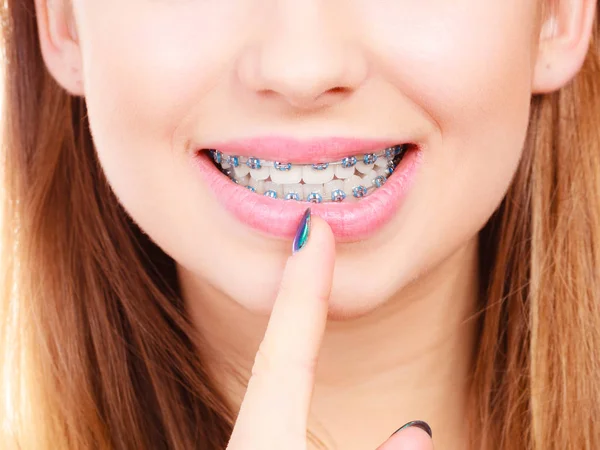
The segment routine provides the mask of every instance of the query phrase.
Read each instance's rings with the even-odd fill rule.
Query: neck
[[[478,293],[476,247],[475,239],[437,267],[391,298],[381,307],[362,317],[328,322],[318,364],[311,413],[311,432],[322,442],[337,448],[352,449],[375,448],[403,423],[416,419],[426,420],[432,425],[436,438],[447,449],[465,449],[467,402],[476,327],[475,312]],[[216,373],[234,407],[239,407],[258,347],[266,329],[268,317],[252,313],[180,267],[181,284],[192,319],[202,334],[209,365]]]

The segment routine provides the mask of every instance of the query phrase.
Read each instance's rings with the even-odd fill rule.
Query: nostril
[[[349,90],[348,88],[340,87],[336,87],[327,91],[326,94],[335,94],[333,95],[345,94],[349,92]]]
[[[334,88],[317,94],[311,93],[291,95],[285,95],[280,92],[273,90],[264,90],[257,93],[265,100],[276,101],[281,98],[289,105],[295,109],[307,111],[315,110],[327,107],[343,100],[346,96],[350,95],[350,90],[343,88]]]

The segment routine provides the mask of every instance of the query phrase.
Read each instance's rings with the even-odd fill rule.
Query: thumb
[[[393,434],[378,450],[432,450],[434,449],[432,437],[432,432],[430,427],[426,422],[420,421],[414,421],[406,424]]]

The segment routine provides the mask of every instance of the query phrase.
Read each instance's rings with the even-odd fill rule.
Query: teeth
[[[288,196],[288,194],[297,194],[299,198],[299,200],[303,200],[304,198],[303,185],[297,183],[295,184],[288,184],[283,186],[283,193],[284,197]]]
[[[275,183],[271,181],[268,181],[264,183],[264,189],[265,193],[270,191],[275,193],[276,195],[275,199],[276,198],[282,198],[283,196],[283,186],[279,184]]]
[[[378,158],[375,164],[376,167],[385,168],[389,165],[388,160],[385,158]]]
[[[302,179],[302,167],[297,165],[295,166],[293,164],[289,170],[279,170],[274,167],[269,168],[270,177],[273,182],[281,184],[286,184],[299,183]]]
[[[378,176],[385,176],[385,177],[389,176],[388,170],[388,166],[383,167],[379,166],[378,168],[376,164],[375,170]]]
[[[312,193],[317,194],[323,197],[324,192],[323,191],[323,185],[321,184],[304,184],[303,187],[303,199],[305,200],[309,200]]]
[[[371,171],[361,177],[363,181],[363,186],[367,187],[368,188],[372,186],[373,186],[373,181],[378,175],[375,170],[371,170]]]
[[[358,171],[363,174],[367,174],[368,173],[373,169],[374,165],[375,164],[366,164],[362,161],[358,161],[355,167],[357,171]]]
[[[242,177],[236,177],[235,180],[239,185],[244,186],[248,186],[251,178],[249,174],[246,175]]]
[[[236,167],[234,167],[234,173],[236,178],[241,178],[249,174],[250,169],[244,164],[245,165],[240,165]]]
[[[256,193],[260,194],[264,194],[265,191],[264,186],[264,181],[258,180],[254,178],[250,177],[248,184],[248,186],[252,187]]]
[[[247,157],[223,154],[217,150],[210,150],[211,157],[224,174],[240,185],[258,194],[289,201],[322,202],[349,202],[356,201],[383,186],[406,152],[408,146],[395,146],[376,153],[370,153],[362,155],[350,156],[334,162],[314,164],[299,164],[269,161],[254,157]]]
[[[353,175],[353,176],[346,180],[345,179],[344,186],[344,191],[350,195],[351,195],[355,187],[358,187],[364,184],[363,179],[356,175]]]
[[[350,177],[355,174],[355,169],[354,167],[350,167],[346,168],[341,165],[337,165],[335,168],[335,176],[339,179],[346,179]]]
[[[302,177],[303,181],[307,184],[323,184],[328,182],[332,180],[335,174],[335,168],[331,165],[326,168],[322,169],[316,169],[311,166],[307,165],[302,167]]]
[[[263,181],[269,178],[270,172],[269,167],[264,167],[264,166],[259,169],[250,169],[250,173],[251,177],[257,180]]]
[[[332,192],[339,189],[340,190],[344,190],[344,182],[345,181],[337,179],[339,180],[334,180],[329,182],[324,185],[324,196],[327,200],[331,199]]]

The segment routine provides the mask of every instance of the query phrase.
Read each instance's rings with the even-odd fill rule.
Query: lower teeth
[[[304,201],[313,203],[330,202],[348,202],[364,198],[383,186],[399,164],[408,150],[408,144],[391,147],[380,153],[348,157],[336,162],[308,165],[298,165],[287,163],[265,161],[254,157],[244,157],[224,154],[216,150],[209,150],[215,165],[234,182],[258,194],[272,198],[293,201]],[[284,182],[275,182],[273,178]]]

